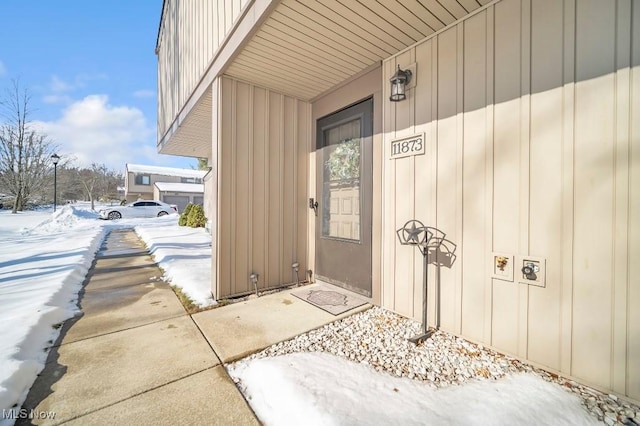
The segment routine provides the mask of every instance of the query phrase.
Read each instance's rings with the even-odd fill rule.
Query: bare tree
[[[96,183],[100,177],[96,171],[97,167],[98,167],[96,163],[92,163],[92,169],[79,169],[78,174],[79,179],[83,186],[85,194],[88,199],[91,203],[91,209],[94,210],[95,200],[95,193]]]
[[[106,202],[109,199],[117,198],[117,187],[122,184],[123,178],[118,172],[108,169],[106,165],[102,164],[93,163],[90,168],[80,169],[77,171],[79,180],[82,184],[86,197],[91,203],[91,209],[95,209],[95,199],[101,199]]]
[[[52,167],[50,158],[56,148],[46,136],[38,132],[30,125],[29,110],[30,95],[27,90],[21,91],[18,81],[13,81],[12,89],[7,90],[5,98],[0,101],[0,110],[3,122],[0,126],[0,183],[15,199],[12,213],[23,210],[32,195],[43,190],[47,185]]]

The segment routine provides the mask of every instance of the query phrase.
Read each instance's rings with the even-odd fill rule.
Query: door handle
[[[318,202],[313,199],[315,198],[309,198],[309,208],[314,210],[315,217],[316,216],[318,215]]]

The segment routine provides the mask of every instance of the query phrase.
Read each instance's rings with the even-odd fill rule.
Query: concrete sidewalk
[[[159,280],[162,274],[132,230],[113,230],[105,241],[88,276],[80,301],[83,316],[65,324],[59,340],[49,354],[45,367],[31,389],[23,408],[39,413],[44,412],[55,413],[55,419],[19,420],[16,424],[194,424],[259,424],[254,414],[226,372],[218,357],[168,285]]]
[[[32,387],[22,409],[39,413],[55,413],[55,419],[18,420],[16,424],[155,424],[168,425],[209,424],[258,425],[259,421],[227,373],[223,365],[272,345],[370,307],[365,305],[336,317],[291,295],[292,290],[280,292],[195,314],[189,316],[169,286],[160,279],[162,273],[132,230],[114,230],[109,234],[97,255],[80,296],[81,317],[66,322],[58,340],[48,356],[45,367]]]

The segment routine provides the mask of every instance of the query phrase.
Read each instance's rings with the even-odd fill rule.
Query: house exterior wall
[[[300,264],[300,278],[304,281],[307,268],[308,175],[310,144],[310,105],[303,101],[223,76],[214,83],[214,91],[221,107],[214,109],[218,115],[213,150],[217,155],[214,168],[217,172],[217,194],[215,223],[216,261],[212,260],[213,274],[216,278],[216,297],[220,298],[254,291],[248,276],[253,272],[259,274],[259,289],[296,282],[291,266],[295,261]]]
[[[155,182],[174,182],[178,183],[181,182],[181,178],[176,176],[172,176],[153,174],[148,174],[150,177],[150,185],[139,185],[135,184],[135,175],[140,173],[127,172],[126,185],[126,190],[125,194],[127,202],[132,202],[141,199],[152,199],[154,195]]]
[[[384,62],[384,145],[386,150],[383,162],[383,306],[418,320],[422,313],[422,259],[417,250],[398,244],[394,231],[413,217],[442,230],[457,247],[457,259],[451,268],[440,268],[441,328],[599,387],[640,400],[640,240],[640,9],[627,0],[604,2],[596,0],[502,0]],[[515,265],[515,282],[492,278],[494,252],[546,258],[546,283],[544,287],[519,283],[519,265]],[[399,63],[403,68],[416,63],[415,87],[404,102],[390,103],[388,81]],[[391,140],[421,132],[425,134],[426,154],[389,160]],[[435,325],[435,284],[429,288],[429,322]],[[429,283],[436,282],[435,267],[430,267]]]
[[[211,1],[189,0],[165,0],[158,38],[157,50],[158,60],[158,135],[162,137],[184,105],[209,66],[216,53],[242,13],[249,0],[221,0]]]

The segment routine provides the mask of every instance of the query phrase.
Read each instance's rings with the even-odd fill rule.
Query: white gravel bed
[[[607,395],[570,380],[531,366],[513,358],[439,330],[427,341],[416,346],[406,339],[421,333],[420,324],[379,307],[373,308],[332,323],[284,342],[278,343],[243,360],[282,355],[297,352],[325,352],[357,362],[370,365],[378,371],[401,377],[428,382],[433,388],[461,384],[473,379],[496,380],[510,373],[527,372],[536,374],[548,381],[558,383],[568,391],[580,395],[583,404],[591,414],[608,425],[640,425],[640,407],[612,395]]]

